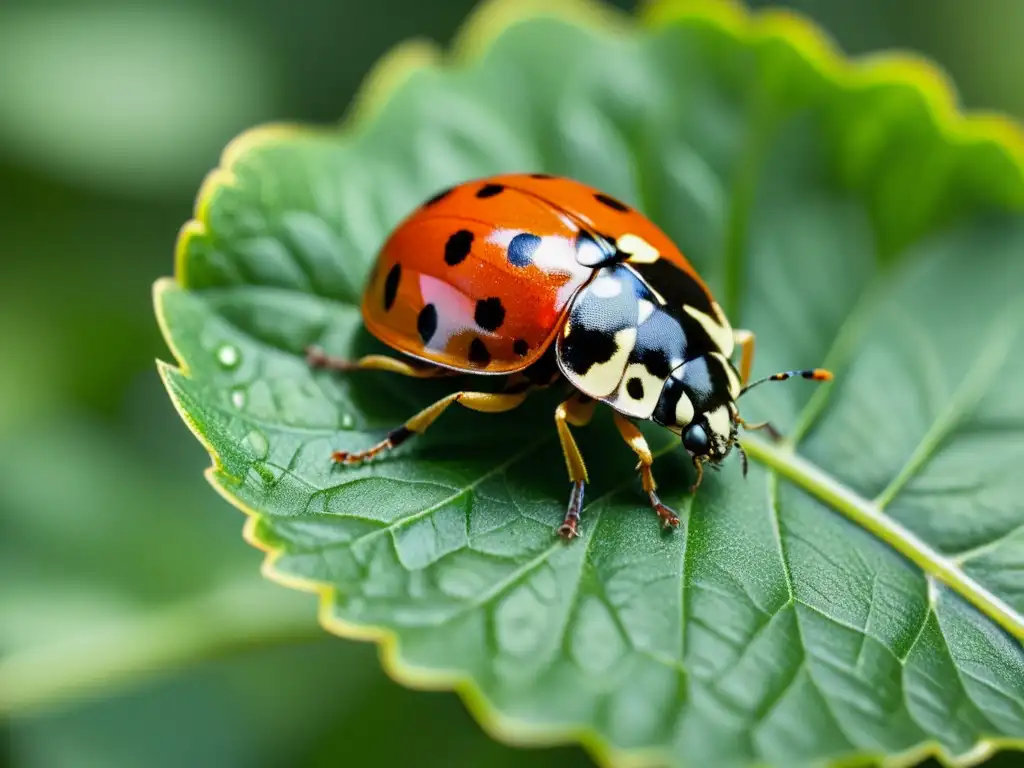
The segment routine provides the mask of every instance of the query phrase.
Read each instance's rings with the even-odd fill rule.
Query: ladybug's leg
[[[326,355],[320,347],[313,346],[306,348],[306,361],[312,367],[345,372],[357,370],[382,370],[416,378],[428,378],[455,375],[453,371],[426,363],[413,360],[403,360],[382,355],[368,355],[353,361]]]
[[[663,504],[656,493],[656,484],[652,474],[653,456],[643,435],[636,425],[625,417],[616,412],[614,416],[614,421],[623,438],[637,455],[640,460],[637,468],[640,473],[643,489],[648,495],[652,507],[662,521],[664,527],[678,527],[680,520],[672,509]]]
[[[745,421],[741,418],[737,416],[736,420],[738,424],[748,431],[764,430],[772,440],[777,441],[782,440],[782,435],[769,421],[752,424]]]
[[[578,524],[583,505],[584,489],[588,476],[583,458],[569,428],[570,424],[574,426],[585,426],[591,419],[597,402],[576,392],[557,407],[555,414],[556,427],[572,485],[570,498],[563,522],[558,530],[559,535],[566,539],[571,539],[578,535]]]
[[[753,332],[745,329],[736,329],[734,333],[735,344],[740,347],[740,353],[739,369],[741,386],[745,386],[749,381],[753,363],[755,348],[755,336]]]
[[[339,451],[332,454],[333,462],[345,464],[356,464],[369,459],[400,444],[414,435],[422,433],[453,403],[458,403],[472,410],[492,413],[508,411],[517,407],[526,399],[527,393],[499,394],[460,391],[449,395],[435,402],[418,413],[401,426],[391,431],[383,441],[365,450],[357,452],[349,452]]]

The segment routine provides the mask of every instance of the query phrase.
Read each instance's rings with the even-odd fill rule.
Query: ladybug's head
[[[719,354],[708,354],[691,359],[672,371],[666,380],[653,415],[653,420],[679,434],[685,449],[695,462],[718,464],[728,455],[737,438],[738,418],[735,399],[739,392],[738,378],[730,364]]]
[[[741,387],[735,369],[723,356],[716,352],[689,360],[672,371],[665,383],[653,416],[654,421],[678,433],[686,450],[696,464],[709,463],[713,466],[721,462],[735,445],[742,455],[746,473],[746,457],[737,441],[738,427],[758,428],[771,426],[766,424],[751,427],[740,418],[736,401],[749,390],[767,381],[781,381],[795,377],[819,381],[829,381],[833,374],[823,369],[794,370],[777,373]]]

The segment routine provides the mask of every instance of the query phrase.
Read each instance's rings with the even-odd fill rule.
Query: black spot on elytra
[[[644,389],[642,381],[636,377],[632,377],[627,381],[626,390],[629,396],[635,400],[641,400],[644,396]]]
[[[629,210],[628,206],[616,199],[602,193],[595,193],[595,199],[608,207],[620,212],[628,212]]]
[[[454,186],[450,188],[444,189],[432,196],[423,203],[423,207],[428,207],[437,203],[449,195],[454,190]]]
[[[400,264],[396,263],[391,268],[386,276],[384,285],[383,302],[386,311],[390,310],[396,299],[401,277],[401,268]]]
[[[481,367],[485,367],[491,362],[491,355],[483,341],[478,336],[470,342],[468,357],[470,362]]]
[[[515,340],[513,344],[513,351],[520,357],[526,356],[529,351],[529,343],[524,339],[520,338]]]
[[[503,185],[490,183],[485,185],[477,191],[476,196],[478,198],[489,198],[500,194],[505,188]]]
[[[552,174],[542,173],[532,173],[529,177],[540,180],[549,180],[556,178]]]
[[[575,373],[582,376],[586,374],[593,365],[608,362],[616,352],[617,345],[613,336],[607,332],[573,324],[568,336],[564,337],[559,349],[561,361]]]
[[[505,317],[505,310],[500,299],[496,297],[482,299],[477,301],[475,309],[474,318],[477,325],[487,331],[495,331],[503,324]]]
[[[528,233],[521,233],[513,237],[509,244],[507,251],[508,260],[512,265],[522,268],[529,266],[532,262],[533,257],[541,242],[541,238],[536,235]]]
[[[436,307],[432,304],[427,304],[421,310],[417,318],[417,329],[424,344],[427,344],[436,332],[438,319]]]
[[[462,262],[469,254],[474,239],[474,235],[471,231],[463,229],[456,232],[449,237],[446,243],[444,259],[448,265],[454,266]]]

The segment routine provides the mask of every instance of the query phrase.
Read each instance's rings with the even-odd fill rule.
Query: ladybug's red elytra
[[[371,354],[354,362],[330,357],[315,347],[306,352],[311,365],[339,370],[379,369],[419,378],[462,374],[505,375],[504,389],[496,393],[459,391],[442,398],[390,432],[383,441],[361,452],[334,452],[333,461],[348,465],[367,460],[426,430],[453,402],[483,412],[504,412],[519,406],[531,392],[566,380],[574,391],[556,410],[555,422],[572,485],[568,508],[558,533],[566,538],[576,537],[588,471],[568,425],[585,426],[599,400],[611,405],[619,432],[639,458],[638,471],[652,507],[667,527],[680,524],[677,515],[659,500],[652,471],[653,456],[635,421],[648,419],[678,434],[696,469],[695,491],[701,481],[704,463],[719,464],[736,445],[746,474],[746,457],[737,441],[738,428],[773,430],[769,423],[749,424],[741,418],[735,401],[759,383],[796,376],[825,382],[833,376],[823,369],[787,371],[748,383],[754,352],[754,333],[734,329],[700,277],[667,235],[642,214],[605,193],[571,179],[543,174],[509,174],[466,182],[434,195],[398,226],[381,249],[363,297],[362,314],[367,330],[406,359]],[[741,348],[738,368],[731,360],[736,347]]]

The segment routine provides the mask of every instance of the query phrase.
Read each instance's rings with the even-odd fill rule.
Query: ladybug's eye
[[[699,424],[691,424],[686,430],[683,435],[683,444],[687,451],[695,455],[705,455],[708,451],[710,447],[708,436],[704,428]]]

